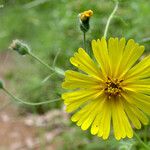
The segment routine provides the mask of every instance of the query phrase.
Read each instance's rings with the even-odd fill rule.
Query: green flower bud
[[[25,55],[30,53],[30,48],[28,47],[29,46],[24,43],[18,40],[13,40],[13,41],[9,48],[15,51],[16,51],[21,55]]]
[[[84,33],[88,31],[90,27],[89,22],[90,18],[93,14],[93,11],[91,10],[87,10],[89,11],[85,11],[79,14],[80,27],[81,31],[85,32]]]
[[[0,81],[0,89],[3,89],[4,87],[3,81],[1,79]]]

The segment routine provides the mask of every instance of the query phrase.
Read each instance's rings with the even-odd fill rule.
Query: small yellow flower
[[[93,11],[91,10],[87,10],[89,11],[85,11],[79,14],[79,16],[82,22],[83,21],[84,21],[88,19],[93,15]]]
[[[85,34],[89,29],[90,27],[89,22],[90,18],[93,14],[93,11],[91,10],[87,10],[89,11],[85,11],[79,14],[80,27],[81,31],[83,31]]]
[[[92,40],[92,47],[93,53],[97,63],[93,61],[87,53],[81,47],[74,55],[70,60],[72,64],[83,72],[79,72],[70,70],[66,71],[65,80],[62,85],[63,88],[71,90],[75,90],[70,92],[62,94],[62,97],[66,106],[66,112],[75,112],[71,119],[74,122],[84,130],[86,130],[91,126],[91,134],[107,139],[110,133],[111,124],[113,125],[114,135],[117,140],[127,137],[132,138],[133,136],[133,131],[131,125],[133,125],[137,129],[141,129],[141,124],[148,125],[148,120],[147,115],[150,115],[150,56],[145,57],[143,60],[138,63],[137,62],[141,56],[144,51],[144,46],[140,46],[139,44],[135,43],[133,39],[126,42],[125,38],[117,39],[119,38],[110,38],[107,43],[104,37],[100,40]]]

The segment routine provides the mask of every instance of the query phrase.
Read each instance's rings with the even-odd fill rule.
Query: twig
[[[44,3],[48,1],[49,0],[35,0],[33,1],[28,3],[24,5],[24,8],[29,9],[35,7]]]
[[[3,88],[3,91],[8,95],[14,100],[21,103],[28,105],[30,105],[34,106],[46,104],[54,102],[62,100],[60,98],[46,101],[42,102],[35,103],[24,101],[16,97],[5,88]]]
[[[113,18],[116,11],[117,11],[119,2],[117,0],[116,3],[115,7],[109,17],[107,21],[107,22],[104,32],[104,36],[106,39],[108,30],[112,17]]]
[[[54,59],[53,64],[52,66],[55,67],[56,62],[60,53],[60,49],[59,49],[56,54]]]

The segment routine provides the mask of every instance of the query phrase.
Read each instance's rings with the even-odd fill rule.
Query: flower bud
[[[3,81],[1,79],[0,81],[0,89],[3,89],[4,87]]]
[[[89,22],[90,18],[93,14],[93,11],[91,10],[87,10],[89,11],[85,11],[79,14],[80,27],[81,31],[85,32],[84,33],[88,31],[90,27]]]
[[[28,47],[29,46],[19,40],[13,40],[13,41],[9,48],[13,50],[18,52],[19,54],[24,55],[29,54],[30,50],[30,48]]]

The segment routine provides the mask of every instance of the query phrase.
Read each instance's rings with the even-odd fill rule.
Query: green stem
[[[55,72],[51,74],[44,78],[41,83],[43,84],[44,83],[52,77],[55,73]]]
[[[31,56],[42,64],[50,70],[53,71],[55,71],[54,68],[50,67],[49,65],[44,62],[39,58],[37,56],[30,52],[29,55]]]
[[[139,135],[134,132],[134,134],[135,138],[140,142],[138,143],[142,143],[141,144],[146,150],[150,150],[150,147],[143,142],[139,136]]]
[[[28,102],[22,100],[16,97],[5,88],[3,88],[3,91],[8,95],[14,100],[21,103],[28,105],[36,106],[39,105],[46,104],[58,101],[60,100],[60,98],[52,100],[41,102],[36,103]]]
[[[50,66],[44,62],[39,58],[31,52],[28,54],[39,62],[50,70],[55,72],[59,74],[64,76],[64,71],[61,69],[56,67],[54,68]]]
[[[118,8],[118,6],[119,2],[117,1],[115,6],[107,21],[104,33],[104,36],[106,39],[108,30],[111,20],[113,17]]]
[[[86,34],[87,33],[83,32],[83,46],[86,51]]]
[[[60,48],[57,52],[53,61],[53,65],[51,66],[55,67],[56,62],[60,53]]]
[[[140,41],[138,42],[142,44],[145,43],[150,43],[150,37],[146,37],[148,38],[145,38]]]

